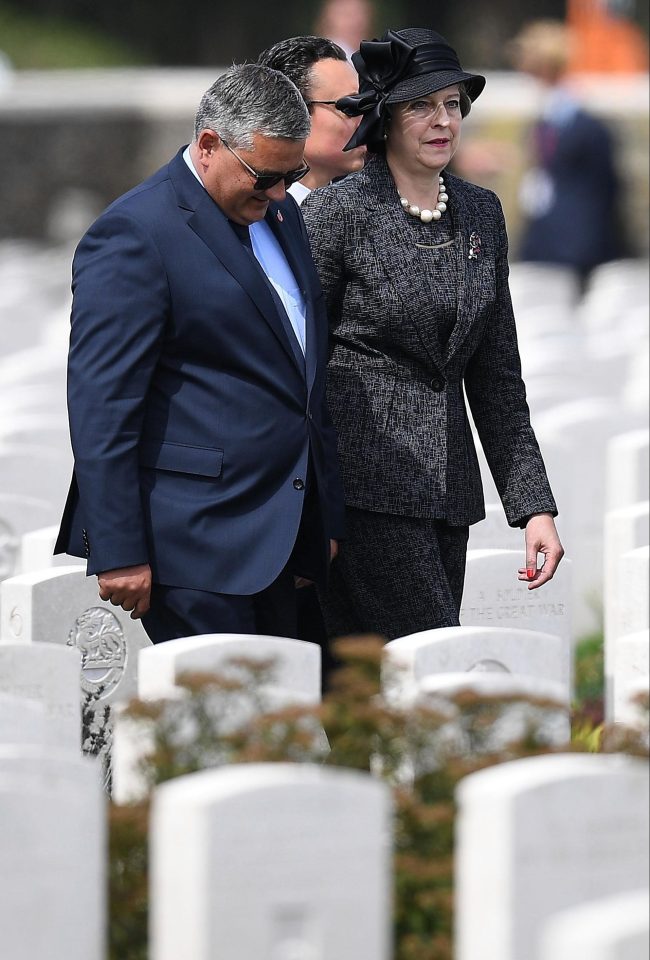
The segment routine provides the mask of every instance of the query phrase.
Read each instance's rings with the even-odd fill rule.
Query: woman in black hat
[[[302,207],[327,303],[331,332],[328,397],[339,440],[339,452],[346,491],[348,535],[332,568],[330,588],[323,604],[329,636],[375,631],[389,639],[459,623],[469,525],[485,517],[481,479],[464,400],[464,390],[510,526],[525,527],[526,561],[517,574],[533,590],[551,579],[563,554],[553,518],[557,512],[526,404],[508,284],[507,243],[502,207],[494,194],[445,172],[458,147],[464,118],[485,86],[485,78],[462,70],[456,52],[432,30],[408,29],[388,32],[378,41],[364,42],[352,59],[360,77],[360,93],[337,102],[338,110],[363,117],[346,150],[365,143],[371,156],[363,171],[311,194]]]

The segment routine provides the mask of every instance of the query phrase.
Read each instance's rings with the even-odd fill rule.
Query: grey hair
[[[253,135],[257,133],[272,138],[284,138],[297,141],[306,138],[310,131],[310,116],[304,101],[296,86],[285,76],[277,70],[257,64],[234,65],[221,75],[203,95],[195,117],[194,140],[204,128],[213,130],[234,147],[253,149]]]

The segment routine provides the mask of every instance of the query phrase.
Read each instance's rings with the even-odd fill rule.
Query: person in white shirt
[[[315,188],[327,185],[333,180],[362,169],[365,159],[365,146],[343,153],[344,147],[358,126],[359,117],[350,118],[336,108],[337,99],[358,91],[358,75],[349,62],[343,49],[329,39],[313,36],[301,36],[280,41],[260,54],[257,63],[279,71],[289,78],[299,90],[308,107],[311,118],[311,131],[305,145],[305,160],[311,169],[306,176],[287,190],[299,204]]]

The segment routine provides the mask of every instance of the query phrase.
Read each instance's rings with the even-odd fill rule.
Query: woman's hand
[[[526,560],[526,566],[518,570],[518,580],[527,581],[529,590],[535,589],[552,579],[558,566],[564,554],[564,550],[560,541],[553,517],[550,513],[542,513],[531,516],[525,528]],[[539,553],[544,554],[544,562],[538,570],[537,559]]]

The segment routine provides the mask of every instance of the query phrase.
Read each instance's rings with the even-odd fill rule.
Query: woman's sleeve
[[[504,217],[500,202],[495,196],[496,237],[496,290],[495,305],[480,344],[467,366],[465,377],[465,388],[476,427],[509,523],[513,526],[523,526],[530,515],[541,512],[549,512],[556,516],[557,511],[538,444],[531,425],[525,387],[522,378],[515,322],[508,282],[508,244]]]
[[[345,264],[345,222],[344,209],[330,189],[313,191],[303,202],[301,209],[306,226],[312,254],[323,290],[330,329],[336,327],[340,321],[346,283]]]

